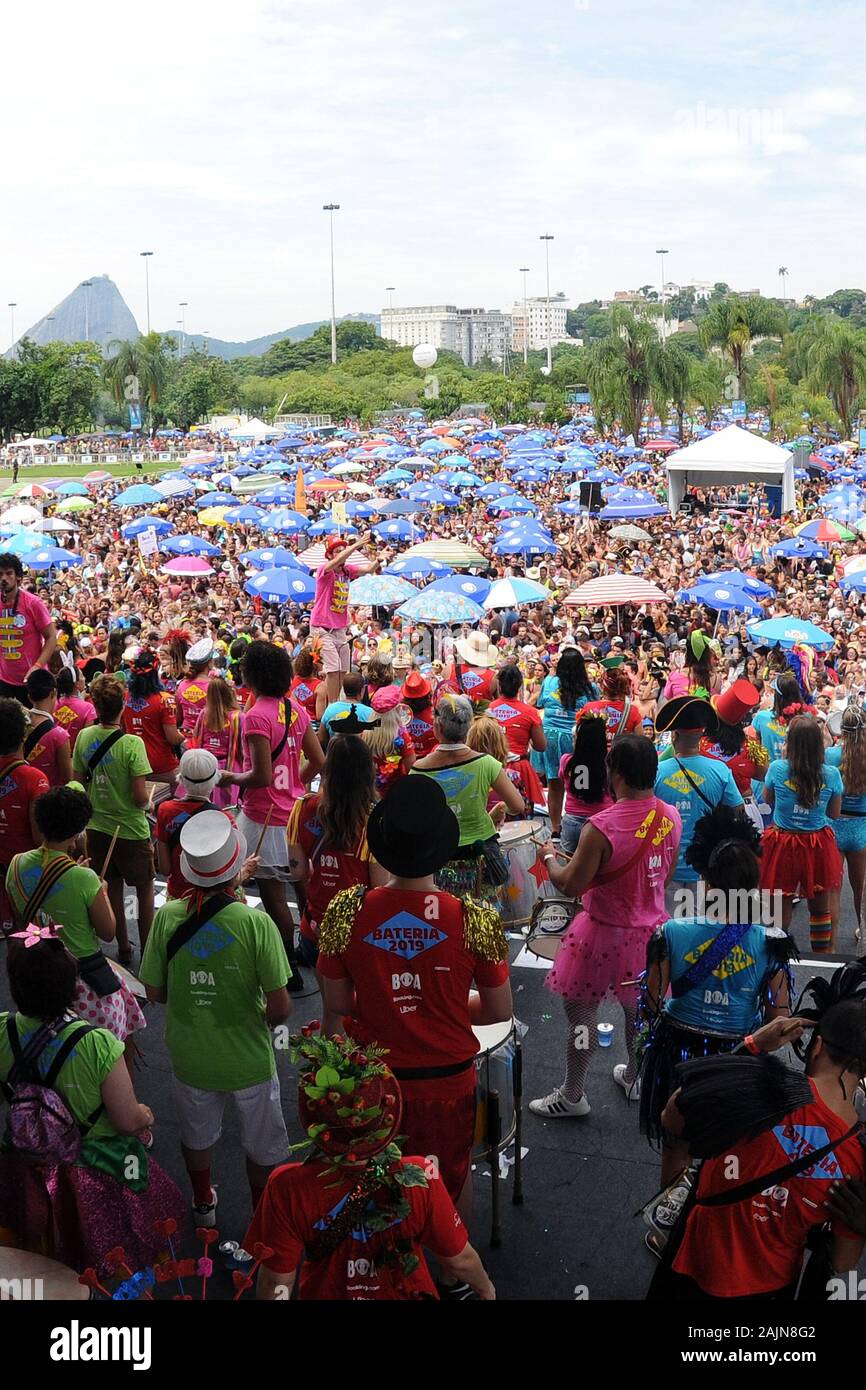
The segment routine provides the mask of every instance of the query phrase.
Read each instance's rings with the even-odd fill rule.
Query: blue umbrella
[[[404,518],[395,518],[395,519],[379,523],[372,528],[372,533],[378,540],[389,541],[396,539],[418,542],[423,541],[425,533],[422,529],[414,525]]]
[[[260,525],[261,530],[275,533],[279,535],[292,536],[301,534],[309,530],[310,522],[308,518],[300,518],[290,513],[283,515],[276,513],[271,513]]]
[[[41,533],[25,530],[21,530],[11,536],[9,540],[2,543],[3,551],[21,556],[41,549],[57,547],[58,543],[49,536]]]
[[[605,505],[598,514],[602,520],[612,519],[638,518],[662,515],[666,513],[668,509],[661,504],[653,502],[649,496],[645,502],[636,502],[616,500]]]
[[[195,500],[193,507],[198,510],[203,510],[210,507],[227,506],[235,506],[237,502],[237,498],[231,494],[223,492],[212,492],[203,495]]]
[[[152,528],[158,537],[169,535],[175,530],[174,526],[163,518],[150,515],[144,515],[124,525],[121,529],[122,536],[127,539],[134,539],[143,532]]]
[[[53,568],[59,568],[63,569],[82,564],[83,560],[81,556],[60,547],[47,547],[42,549],[27,551],[25,556],[27,567],[33,571],[47,570]]]
[[[160,547],[162,551],[178,555],[184,555],[188,554],[212,557],[221,555],[222,551],[219,547],[198,536],[187,534],[167,537]]]
[[[274,448],[280,450],[285,450],[303,448],[305,444],[305,440],[299,436],[288,435],[274,443]]]
[[[88,495],[88,489],[86,485],[74,479],[65,481],[57,485],[54,490],[58,495],[65,496],[81,495],[83,496]]]
[[[563,502],[556,504],[555,510],[565,515],[577,515],[587,510],[579,501],[573,500]]]
[[[826,549],[814,541],[798,537],[789,539],[776,545],[770,549],[773,556],[781,556],[785,558],[820,559],[829,559],[829,554]]]
[[[749,595],[735,587],[703,581],[696,584],[689,589],[681,591],[677,596],[677,602],[695,602],[703,604],[720,612],[739,611],[758,617],[763,616],[763,611],[753,595]]]
[[[242,553],[239,558],[244,565],[258,569],[288,568],[301,569],[299,562],[294,552],[284,547],[256,549]]]
[[[262,490],[255,494],[256,503],[265,506],[277,505],[282,506],[292,506],[295,500],[295,493],[293,488],[282,486]]]
[[[487,579],[469,574],[456,574],[451,576],[438,579],[430,585],[425,592],[440,592],[452,594],[460,594],[474,600],[480,604],[484,601],[491,588],[491,582]]]
[[[414,515],[418,510],[418,503],[405,499],[397,499],[380,503],[358,504],[360,514],[363,506],[365,515],[402,516]]]
[[[724,584],[730,587],[738,588],[748,594],[758,597],[774,597],[776,592],[772,587],[760,580],[736,570],[720,570],[700,577],[698,582],[702,583],[706,580]]]
[[[259,572],[244,583],[245,592],[260,597],[265,603],[276,604],[293,603],[302,605],[313,600],[315,596],[316,583],[314,578],[302,571],[286,567],[281,567]]]
[[[161,503],[165,501],[163,495],[150,485],[144,484],[137,484],[126,489],[113,498],[112,505],[116,507],[127,507]]]
[[[493,550],[495,554],[556,554],[558,547],[552,540],[537,533],[518,533],[507,534],[494,543]]]
[[[506,494],[506,495],[488,502],[487,511],[491,514],[497,514],[503,512],[508,512],[512,514],[536,514],[538,510],[537,506],[531,500],[516,494]]]
[[[386,574],[400,576],[413,581],[419,581],[433,576],[442,577],[454,573],[451,568],[439,562],[423,556],[400,556],[389,564],[382,572]]]
[[[484,616],[484,610],[470,598],[461,594],[436,591],[433,586],[429,586],[395,610],[398,616],[412,621],[443,625],[453,624],[465,622],[476,623]]]
[[[847,591],[853,590],[860,593],[866,592],[866,571],[858,571],[856,573],[840,578],[839,585]]]
[[[343,525],[335,520],[332,515],[325,515],[312,525],[308,526],[308,534],[312,537],[317,537],[337,534],[348,536],[355,536],[359,534],[356,527]],[[282,526],[275,529],[284,529]]]
[[[828,633],[808,620],[787,616],[783,616],[748,625],[750,635],[764,643],[778,643],[784,647],[791,647],[801,643],[817,648],[829,648],[833,646],[835,639],[832,634]]]
[[[476,487],[482,485],[482,479],[475,473],[464,470],[457,470],[452,472],[444,473],[441,478],[452,487]]]
[[[380,484],[386,485],[392,483],[411,481],[413,474],[404,469],[398,468],[393,468],[380,475],[376,481]]]
[[[433,483],[413,485],[419,491],[407,490],[407,495],[411,495],[416,502],[426,506],[440,505],[445,506],[457,506],[461,503],[458,496],[432,484]]]
[[[229,508],[225,514],[225,520],[231,524],[245,524],[252,525],[257,524],[263,520],[266,513],[260,509],[249,504]]]
[[[352,603],[368,606],[391,606],[405,602],[417,594],[418,590],[405,579],[397,576],[384,573],[382,574],[366,574],[351,582],[349,586],[349,598]]]

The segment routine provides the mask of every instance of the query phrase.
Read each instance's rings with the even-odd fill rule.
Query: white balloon
[[[435,347],[430,344],[419,344],[414,348],[413,355],[413,360],[416,366],[420,368],[430,368],[434,366],[438,358],[438,353]]]

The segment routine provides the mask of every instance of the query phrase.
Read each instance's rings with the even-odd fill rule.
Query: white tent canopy
[[[260,419],[253,417],[244,424],[230,431],[229,438],[233,440],[245,440],[249,439],[260,441],[267,439],[280,437],[283,432],[279,429],[268,425]]]
[[[744,479],[779,485],[782,489],[782,512],[796,510],[793,455],[787,450],[733,424],[669,455],[666,461],[671,516],[675,516],[689,485],[703,487],[735,484]]]

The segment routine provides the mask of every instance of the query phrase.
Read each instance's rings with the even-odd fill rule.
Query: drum
[[[8,1247],[0,1247],[0,1300],[28,1301],[84,1301],[90,1299],[90,1289],[80,1283],[76,1271],[46,1256]]]
[[[530,933],[526,942],[526,949],[538,958],[551,961],[555,960],[565,934],[579,906],[576,902],[562,898],[538,899],[532,911]]]
[[[490,1157],[487,1132],[488,1116],[488,1097],[491,1091],[498,1091],[501,1121],[500,1149],[505,1148],[514,1137],[516,1128],[516,1110],[514,1098],[513,1067],[516,1039],[515,1023],[511,1020],[492,1025],[477,1025],[473,1028],[479,1049],[475,1060],[477,1101],[475,1139],[473,1149],[473,1158],[480,1161]]]
[[[126,967],[114,960],[109,960],[110,966],[135,997],[143,1001],[147,999],[146,990],[143,982]]]
[[[529,924],[534,905],[539,897],[553,897],[555,893],[540,853],[540,847],[550,836],[541,818],[508,821],[499,830],[500,847],[509,869],[508,883],[499,890],[497,897],[503,924],[522,928]]]

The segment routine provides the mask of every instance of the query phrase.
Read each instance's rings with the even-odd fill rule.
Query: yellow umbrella
[[[221,524],[224,520],[226,511],[229,509],[223,505],[204,509],[198,515],[198,521],[205,525],[212,525]]]

